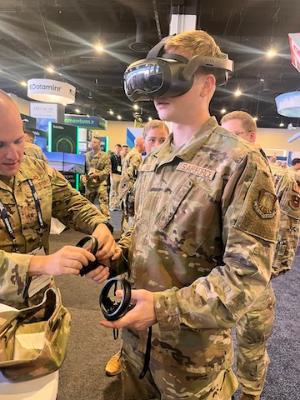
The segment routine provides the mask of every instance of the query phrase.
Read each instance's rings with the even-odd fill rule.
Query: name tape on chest
[[[175,171],[180,171],[192,174],[202,178],[208,180],[212,181],[216,175],[216,171],[201,167],[195,164],[188,163],[184,162],[180,162],[177,167]]]

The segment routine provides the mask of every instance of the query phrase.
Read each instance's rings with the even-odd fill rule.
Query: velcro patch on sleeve
[[[254,179],[248,187],[247,191],[243,193],[245,197],[243,199],[241,210],[237,215],[237,219],[234,225],[237,228],[249,234],[263,239],[267,241],[276,242],[278,231],[279,207],[276,195],[275,195],[273,183],[271,177],[267,175],[265,171],[258,170],[255,175]]]

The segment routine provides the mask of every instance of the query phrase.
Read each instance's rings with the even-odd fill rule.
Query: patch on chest
[[[216,175],[216,171],[206,168],[201,167],[195,164],[183,162],[180,162],[177,167],[176,170],[192,174],[202,178],[208,180],[212,181]]]

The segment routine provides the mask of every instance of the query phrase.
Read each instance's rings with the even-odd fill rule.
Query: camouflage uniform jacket
[[[273,266],[272,276],[275,277],[284,272],[290,270],[293,263],[300,235],[300,176],[289,170],[271,164],[271,168],[274,178],[276,193],[280,204],[281,214],[278,239]]]
[[[2,218],[0,218],[0,302],[11,303],[23,302],[23,290],[31,257],[30,252],[42,245],[47,253],[49,249],[49,234],[52,215],[57,218],[64,224],[84,233],[91,234],[98,224],[107,219],[86,199],[77,192],[59,172],[49,167],[45,162],[25,156],[19,171],[15,177],[13,188],[0,179],[0,199],[9,214],[9,219],[15,235],[17,247],[20,253],[13,253],[12,240],[8,233]],[[40,201],[43,221],[46,229],[41,233],[37,217],[37,213],[32,193],[28,183],[28,179],[32,180]]]
[[[32,143],[25,142],[24,145],[24,154],[28,156],[42,160],[46,162],[47,162],[47,159],[44,154],[41,148],[38,146]]]
[[[130,239],[129,260],[131,276],[135,288],[141,288],[154,292],[156,316],[158,323],[153,326],[153,336],[151,358],[165,365],[174,365],[178,368],[205,375],[231,366],[232,360],[230,328],[240,319],[250,305],[262,294],[270,279],[278,228],[279,210],[271,174],[267,161],[258,150],[249,144],[219,127],[215,118],[210,118],[192,138],[189,142],[175,152],[172,147],[172,134],[160,148],[149,155],[140,169],[136,187],[136,219],[131,238],[125,235],[122,245],[126,247]],[[145,351],[146,332],[134,332],[132,340],[138,340],[140,350]],[[125,330],[125,335],[130,335],[131,330]]]
[[[133,190],[133,187],[136,181],[139,168],[142,162],[142,157],[136,148],[132,148],[126,156],[122,164],[122,174],[120,182],[119,189],[120,200],[124,199],[129,192]]]
[[[100,183],[107,183],[108,178],[110,174],[111,168],[111,164],[109,156],[104,152],[100,151],[97,153],[92,152],[94,151],[90,151],[86,153],[86,160],[87,182],[86,184],[88,189],[94,189],[98,188]],[[88,174],[92,168],[97,177],[90,178]]]

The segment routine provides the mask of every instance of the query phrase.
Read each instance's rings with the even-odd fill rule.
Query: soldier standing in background
[[[24,154],[25,154],[44,161],[47,162],[47,159],[43,152],[41,148],[35,144],[34,143],[34,135],[31,131],[24,128],[24,135],[25,133],[24,140]]]
[[[275,313],[275,295],[270,284],[261,297],[256,301],[242,318],[238,322],[236,327],[237,337],[237,375],[242,391],[240,400],[259,400],[262,392],[266,376],[269,359],[267,351],[267,341],[271,335],[274,323]],[[275,187],[281,210],[280,227],[273,268],[272,276],[276,276],[290,269],[294,259],[300,232],[300,184],[286,169],[270,164],[274,178]],[[256,122],[250,114],[242,111],[233,111],[222,118],[221,123],[222,127],[255,145],[256,139]]]
[[[129,148],[127,144],[123,144],[122,147],[120,155],[121,155],[122,162],[122,164],[124,160],[129,151]]]
[[[144,140],[142,136],[138,136],[135,140],[135,147],[128,152],[123,161],[122,166],[122,173],[119,188],[119,199],[123,213],[122,222],[122,231],[124,231],[131,226],[134,214],[134,193],[133,189],[135,181],[136,181],[139,167],[142,161],[142,154],[144,151]]]
[[[119,143],[115,147],[115,152],[114,152],[110,155],[111,167],[111,174],[110,178],[111,180],[110,201],[110,209],[112,210],[119,209],[120,205],[118,203],[118,194],[122,171],[122,162],[121,153],[122,147]]]
[[[122,371],[123,400],[163,399],[174,400],[180,398],[211,400],[229,400],[238,386],[232,367],[231,329],[256,299],[260,297],[269,283],[278,229],[279,211],[272,178],[266,158],[252,146],[218,126],[216,119],[209,115],[209,104],[218,83],[226,81],[226,70],[231,69],[231,64],[210,35],[199,30],[171,36],[151,50],[157,54],[151,61],[130,66],[124,77],[128,96],[153,99],[160,118],[172,122],[172,133],[161,147],[148,156],[141,167],[136,185],[134,229],[121,238],[124,257],[119,258],[119,265],[128,266],[134,286],[131,296],[135,306],[116,322],[101,321],[102,325],[111,328],[123,328]],[[167,71],[173,69],[168,81],[160,82],[159,88],[165,88],[164,95],[159,95],[157,81],[168,76],[161,72],[163,57]],[[148,369],[144,363],[145,347],[151,350]],[[143,380],[138,379],[142,369],[146,373]],[[152,339],[148,330],[152,327]]]
[[[87,173],[85,177],[83,177],[83,182],[85,185],[86,192],[86,196],[93,204],[97,197],[99,201],[99,207],[102,214],[107,218],[109,218],[109,200],[107,188],[107,183],[110,172],[111,167],[110,160],[108,156],[105,152],[101,151],[101,142],[99,138],[93,136],[91,143],[91,151],[86,152],[86,171]]]
[[[98,209],[76,191],[59,172],[51,168],[43,161],[24,155],[24,136],[20,114],[15,104],[8,95],[0,90],[0,267],[0,302],[19,308],[24,307],[25,296],[28,288],[29,297],[35,295],[43,286],[46,281],[44,275],[78,274],[82,266],[95,259],[91,253],[84,249],[73,246],[67,246],[48,256],[49,246],[49,236],[51,216],[56,217],[67,226],[87,234],[93,234],[98,240],[101,245],[97,254],[97,259],[101,260],[113,257],[118,250],[110,231],[110,226],[107,222],[107,218],[100,213]],[[109,275],[108,268],[98,267],[86,276],[99,283]],[[36,277],[28,287],[28,278]]]

